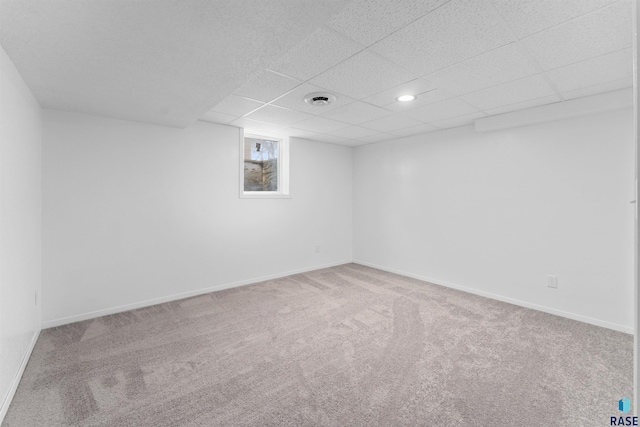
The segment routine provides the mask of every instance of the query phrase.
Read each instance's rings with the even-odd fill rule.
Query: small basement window
[[[289,186],[288,137],[246,133],[241,137],[240,198],[289,198]]]

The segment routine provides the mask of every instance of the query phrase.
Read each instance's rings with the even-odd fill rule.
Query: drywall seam
[[[177,300],[205,294],[226,289],[238,287],[287,276],[300,273],[347,264],[353,262],[350,260],[343,261],[305,268],[293,270],[287,272],[263,276],[230,283],[222,284],[210,287],[167,296],[137,302],[80,314],[63,318],[42,322],[42,329],[45,329],[99,317],[122,312],[134,309],[146,307]]]
[[[482,291],[472,288],[422,276],[359,260],[354,259],[353,263],[378,269],[424,281],[441,286],[454,289],[492,299],[539,311],[598,326],[626,333],[633,334],[634,332],[633,328],[628,326],[613,323],[581,315],[523,301],[507,297],[500,295]]]
[[[20,366],[14,378],[7,394],[0,408],[0,425],[2,425],[4,419],[22,378],[25,369],[27,365],[32,353],[40,333],[41,329],[38,329],[35,333],[27,350],[24,356]]]

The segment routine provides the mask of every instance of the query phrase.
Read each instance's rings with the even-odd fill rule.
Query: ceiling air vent
[[[316,106],[325,106],[330,104],[336,100],[336,96],[326,93],[311,93],[304,97],[305,102],[311,105]]]

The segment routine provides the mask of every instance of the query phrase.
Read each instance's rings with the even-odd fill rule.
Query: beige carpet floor
[[[355,426],[359,427],[444,426],[604,426],[617,414],[617,400],[632,393],[632,336],[354,264],[348,264],[43,330],[3,425],[10,427],[101,426],[171,427],[178,426]]]

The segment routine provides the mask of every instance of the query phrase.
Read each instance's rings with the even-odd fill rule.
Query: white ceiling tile
[[[272,133],[280,133],[278,132],[284,128],[282,126],[269,123],[261,122],[245,118],[240,118],[230,123],[230,125],[243,128],[248,132],[254,132],[259,133],[263,132]]]
[[[579,62],[545,72],[552,81],[560,92],[565,92],[585,88],[618,80],[626,79],[630,81],[633,77],[633,54],[631,49],[629,48]]]
[[[557,95],[551,95],[543,97],[526,101],[486,110],[484,111],[489,115],[495,115],[534,107],[553,103],[561,101],[560,97]]]
[[[272,70],[306,81],[350,57],[364,48],[364,47],[344,36],[326,27],[321,27],[301,42],[270,66]]]
[[[432,132],[440,130],[440,128],[434,126],[429,124],[420,124],[422,125],[396,130],[391,133],[399,137],[403,137],[421,134]]]
[[[493,13],[488,10],[484,0],[452,0],[441,7],[377,43],[371,49],[420,76],[428,74],[506,44],[512,41],[510,33]]]
[[[229,115],[242,116],[264,105],[264,103],[260,102],[237,96],[232,94],[227,97],[213,108],[212,111]]]
[[[417,120],[398,114],[393,115],[376,120],[361,124],[365,127],[383,132],[388,132],[390,133],[396,130],[406,128],[417,126],[423,124],[423,123]]]
[[[519,37],[522,38],[580,16],[618,1],[619,0],[491,0],[494,5],[500,14]]]
[[[534,75],[471,93],[461,96],[461,99],[481,110],[490,109],[525,101],[551,95],[555,93],[551,87],[542,75]]]
[[[296,88],[287,94],[271,103],[271,104],[315,115],[320,115],[355,101],[354,99],[317,86],[306,83]],[[318,92],[327,92],[336,96],[336,101],[326,106],[314,106],[306,103],[304,99],[306,95]]]
[[[623,49],[632,45],[632,21],[631,2],[624,0],[611,6],[596,11],[521,40],[545,71],[615,51]]]
[[[289,126],[293,124],[313,117],[313,116],[302,112],[285,108],[272,105],[266,105],[261,108],[245,116],[246,118],[283,126]]]
[[[596,94],[606,92],[627,88],[633,86],[633,80],[628,78],[623,79],[584,88],[578,89],[561,93],[565,99],[573,99]]]
[[[421,17],[447,2],[447,0],[355,0],[340,13],[328,22],[328,26],[362,44],[368,46]]]
[[[265,70],[253,78],[239,89],[234,92],[234,94],[243,97],[265,102],[269,102],[274,99],[282,95],[302,83],[300,81],[271,71]]]
[[[310,138],[320,132],[335,137],[375,139],[375,130],[397,134],[429,128],[412,120],[439,124],[462,123],[477,111],[469,103],[491,114],[560,101],[554,87],[567,99],[628,87],[632,84],[631,44],[632,40],[632,0],[354,0],[325,27],[306,26],[308,38],[294,37],[280,55],[269,55],[277,61],[267,70],[267,61],[258,61],[262,71],[257,74],[250,57],[238,75],[211,80],[212,87],[222,88],[217,97],[206,96],[201,104],[203,86],[187,78],[180,92],[174,84],[174,93],[183,93],[175,103],[197,100],[188,110],[202,104],[196,116],[227,94],[237,89],[202,116],[202,120],[253,128],[257,130],[283,132],[283,126],[297,127],[300,121],[307,129],[287,129]],[[315,107],[304,103],[303,96],[313,92],[329,92],[337,95],[337,102],[325,107]],[[152,97],[146,100],[157,113],[169,116],[171,105]],[[174,58],[173,66],[154,68],[169,74],[185,69],[184,62]],[[417,93],[418,99],[407,104],[394,101],[403,92]],[[61,66],[53,70],[71,83],[77,74]],[[151,93],[161,93],[155,80],[138,80]],[[219,60],[216,70],[238,60],[234,55]],[[547,71],[540,76],[527,58],[527,54]],[[520,44],[513,43],[513,33],[525,36]],[[127,57],[135,62],[146,57],[132,54]],[[130,66],[121,69],[122,76],[129,76]],[[29,75],[44,75],[37,66]],[[193,53],[178,47],[174,45],[183,56]],[[108,96],[95,100],[104,104],[110,100]],[[310,78],[321,86],[301,82]],[[207,8],[208,13],[215,15],[215,9]],[[108,70],[99,72],[108,78]],[[322,115],[322,120],[311,120]]]
[[[286,53],[289,49],[348,5],[348,0],[313,1],[279,0],[236,1],[232,0],[106,1],[0,1],[0,37],[2,46],[43,107],[90,112],[104,116],[184,128],[220,103],[223,99],[245,83],[249,77],[265,69],[272,60]],[[238,116],[235,112],[214,110]]]
[[[477,112],[475,113],[467,114],[460,116],[433,122],[431,124],[441,129],[445,129],[468,125],[473,123],[476,119],[487,116],[481,112]]]
[[[358,138],[357,140],[362,142],[369,143],[374,143],[398,139],[398,136],[390,134],[382,133],[379,133],[365,137]]]
[[[323,133],[329,132],[349,126],[348,124],[334,120],[316,116],[310,119],[298,123],[293,127],[300,129],[306,130],[314,132]]]
[[[329,134],[339,136],[344,138],[355,139],[372,135],[378,133],[378,131],[358,126],[350,126],[348,127],[329,132],[326,132]]]
[[[234,120],[238,118],[238,116],[230,115],[213,111],[210,111],[200,118],[200,120],[216,123],[227,124]]]
[[[380,106],[385,106],[397,102],[396,98],[402,95],[418,95],[428,91],[434,90],[435,88],[432,84],[420,79],[416,79],[384,91],[363,99],[363,101]]]
[[[453,98],[435,103],[409,111],[405,114],[423,122],[428,123],[449,118],[477,112],[477,109],[457,98]]]
[[[335,109],[323,114],[323,117],[337,120],[356,125],[365,122],[391,115],[393,113],[380,107],[379,107],[359,101],[357,101]]]
[[[454,95],[446,91],[439,89],[435,89],[418,95],[416,100],[409,102],[396,102],[385,106],[385,108],[396,112],[404,112],[441,101],[452,98]]]
[[[321,74],[310,81],[313,84],[330,89],[354,98],[360,99],[415,79],[415,77],[391,62],[368,51],[363,51]]]
[[[312,139],[316,136],[319,135],[317,134],[319,133],[290,127],[289,128],[285,128],[281,130],[283,133],[292,137],[296,137],[308,139]]]
[[[432,83],[436,86],[457,95],[465,94],[531,75],[538,71],[529,56],[524,53],[516,43],[511,43],[447,68],[425,76],[424,79]]]
[[[319,134],[314,137],[314,140],[322,142],[330,143],[335,144],[345,145],[351,141],[351,140],[334,135],[324,134]]]

